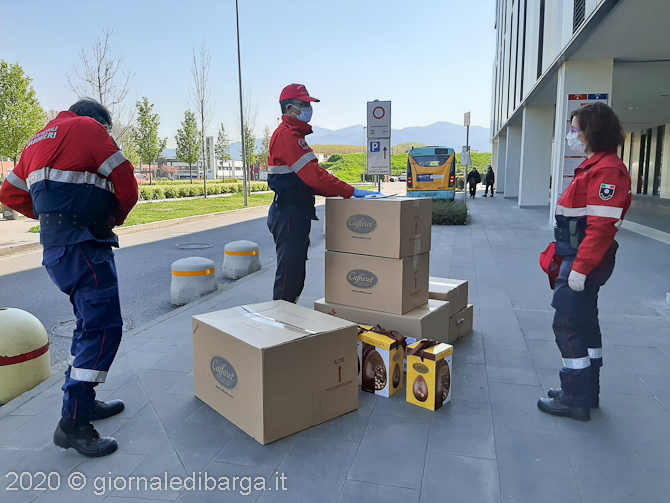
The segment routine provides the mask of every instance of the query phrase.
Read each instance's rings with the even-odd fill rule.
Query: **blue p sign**
[[[380,152],[380,142],[370,142],[370,152]]]

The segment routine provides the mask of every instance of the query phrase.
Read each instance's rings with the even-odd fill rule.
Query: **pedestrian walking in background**
[[[280,96],[282,122],[275,131],[270,142],[268,162],[268,185],[276,193],[269,211],[267,224],[273,235],[277,256],[277,268],[273,292],[273,300],[284,300],[296,303],[303,289],[305,278],[311,220],[317,220],[315,208],[315,194],[324,196],[361,197],[375,192],[358,189],[340,180],[319,166],[316,156],[305,140],[305,136],[312,133],[312,127],[308,124],[312,116],[311,102],[320,102],[309,95],[304,85],[292,84],[283,89]]]
[[[472,171],[468,174],[467,181],[469,188],[470,197],[474,199],[476,192],[476,187],[478,183],[481,183],[481,176],[476,167],[473,167]]]
[[[571,150],[586,153],[587,158],[575,171],[574,178],[558,200],[556,210],[555,244],[550,245],[545,256],[555,246],[554,264],[561,265],[555,283],[552,305],[555,309],[553,327],[557,344],[563,359],[563,369],[559,372],[561,388],[550,388],[547,398],[540,398],[537,404],[542,412],[584,421],[590,419],[590,409],[599,407],[600,369],[603,363],[602,340],[598,317],[598,294],[613,272],[618,245],[614,237],[631,203],[631,178],[625,166],[617,155],[617,147],[623,143],[625,137],[620,121],[610,107],[602,103],[594,103],[580,108],[571,114],[572,127],[566,138]]]
[[[77,321],[72,340],[70,365],[65,373],[64,395],[61,419],[54,435],[54,443],[61,448],[73,448],[84,456],[99,457],[113,453],[118,448],[116,440],[110,437],[101,438],[90,421],[106,418],[121,412],[125,407],[121,399],[106,403],[95,399],[95,386],[104,382],[121,342],[122,324],[117,275],[112,247],[118,247],[118,238],[112,229],[116,225],[121,225],[137,201],[138,189],[133,166],[125,157],[109,134],[112,128],[112,119],[107,109],[92,99],[82,99],[60,114],[28,142],[15,169],[9,174],[0,192],[2,204],[40,221],[40,241],[43,246],[43,264],[53,282],[70,298]]]
[[[491,165],[489,165],[488,168],[487,172],[485,176],[485,193],[483,197],[487,197],[487,193],[490,186],[491,193],[491,197],[494,197],[494,190],[493,186],[495,182],[495,174],[493,170]]]

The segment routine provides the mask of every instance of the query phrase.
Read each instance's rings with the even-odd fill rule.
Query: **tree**
[[[250,124],[249,121],[245,121],[244,128],[244,138],[246,157],[246,165],[249,169],[253,164],[255,164],[257,156],[255,152],[256,150],[256,140],[254,132],[253,124]]]
[[[230,149],[230,141],[224,126],[221,122],[221,128],[218,134],[217,141],[215,145],[215,150],[216,156],[221,160],[223,169],[223,163],[232,159],[229,151]],[[225,180],[225,170],[223,171],[224,175]]]
[[[263,138],[260,149],[259,148],[258,159],[259,163],[262,167],[267,168],[268,162],[269,149],[271,138],[271,133],[270,128],[266,125],[263,131]]]
[[[167,138],[158,138],[158,131],[160,124],[160,119],[158,114],[153,112],[154,105],[150,103],[146,97],[142,97],[142,101],[137,102],[137,124],[133,129],[132,138],[135,148],[140,160],[140,166],[143,160],[149,165],[150,184],[151,182],[151,163],[155,161],[162,153],[165,148],[167,142]]]
[[[126,108],[123,103],[129,91],[129,81],[135,75],[121,70],[122,56],[116,56],[112,54],[110,41],[113,30],[106,28],[104,32],[104,41],[99,37],[92,46],[92,55],[83,49],[78,53],[83,65],[83,69],[72,66],[75,77],[67,74],[68,87],[76,94],[78,98],[90,97],[95,99],[110,111],[114,127],[112,133],[113,138],[117,140],[129,132],[133,121],[133,114],[131,110],[126,117]]]
[[[426,144],[418,142],[404,142],[398,144],[393,147],[393,153],[396,155],[400,154],[407,153],[413,148],[418,148],[427,146]]]
[[[16,165],[25,145],[35,133],[44,127],[46,119],[45,113],[36,97],[36,93],[30,84],[32,81],[17,63],[11,65],[1,60],[0,65],[0,156],[9,157]]]
[[[214,108],[213,102],[211,96],[211,88],[208,82],[211,58],[203,40],[199,53],[199,62],[196,56],[195,48],[193,48],[193,64],[192,68],[193,86],[189,92],[190,99],[197,113],[201,123],[201,137],[203,166],[204,174],[203,178],[204,182],[204,197],[207,198],[207,192],[206,179],[207,181],[205,143],[206,133],[213,114]]]
[[[189,110],[186,110],[184,118],[182,122],[182,128],[178,130],[175,138],[177,146],[176,151],[176,155],[178,159],[189,164],[189,178],[193,184],[191,166],[198,161],[200,145],[200,133],[197,126],[197,120],[195,114]]]

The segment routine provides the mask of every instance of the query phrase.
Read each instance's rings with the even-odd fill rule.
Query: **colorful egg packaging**
[[[407,347],[407,402],[435,411],[451,400],[452,362],[453,346],[445,343],[440,343],[426,339],[423,339]]]

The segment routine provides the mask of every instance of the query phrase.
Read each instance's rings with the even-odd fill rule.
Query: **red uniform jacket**
[[[572,269],[587,276],[602,260],[605,253],[613,243],[614,237],[631,204],[631,178],[624,164],[613,150],[608,152],[599,152],[587,159],[576,169],[574,179],[557,201],[556,218],[558,224],[567,219],[586,219],[585,237],[579,246],[578,251],[573,263]]]
[[[289,216],[296,216],[315,219],[314,202],[314,195],[351,197],[354,191],[353,187],[330,174],[318,165],[316,156],[305,140],[305,136],[313,131],[310,125],[292,117],[282,116],[282,122],[273,135],[270,144],[268,162],[268,184],[275,193],[275,200],[270,210],[274,215]]]
[[[122,224],[137,201],[138,191],[132,164],[128,161],[103,126],[90,117],[81,117],[72,112],[62,112],[41,131],[34,135],[24,149],[19,162],[3,184],[0,194],[1,203],[31,218],[36,218],[42,213],[57,212],[103,217],[114,216],[117,225]],[[73,244],[94,238],[86,227],[68,228],[58,226],[45,226],[41,230],[43,244],[52,245]]]

